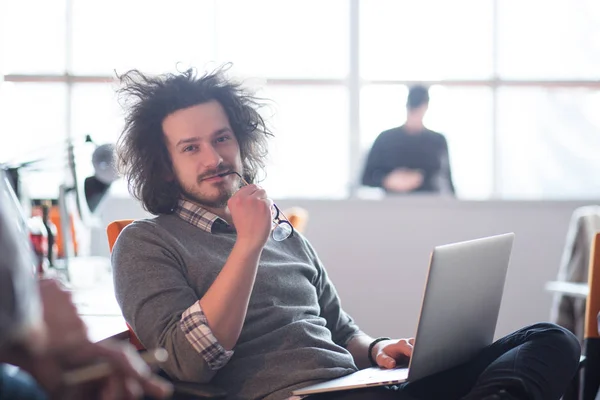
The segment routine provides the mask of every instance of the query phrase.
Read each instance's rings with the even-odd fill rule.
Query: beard
[[[215,189],[219,192],[210,195],[197,189],[192,189],[181,186],[181,192],[184,197],[196,203],[201,206],[208,208],[224,208],[231,197],[236,191],[236,189],[232,187],[226,188],[222,182],[219,186],[215,185]]]
[[[212,186],[211,193],[208,193],[200,188],[203,184],[202,182],[204,178],[216,175],[224,172],[236,170],[231,166],[222,165],[216,170],[208,171],[197,177],[197,182],[198,186],[188,187],[180,181],[179,182],[180,189],[183,196],[201,206],[208,208],[222,208],[226,207],[228,201],[241,186],[241,182],[238,181],[238,185],[231,185],[226,181],[219,182],[214,184],[208,183],[204,183],[207,186]],[[238,180],[237,176],[233,175]]]

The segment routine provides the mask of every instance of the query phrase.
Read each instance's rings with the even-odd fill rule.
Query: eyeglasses
[[[293,227],[287,218],[279,208],[273,203],[271,208],[272,222],[272,236],[275,241],[282,241],[288,238],[293,236],[294,231]],[[242,175],[235,171],[231,171],[226,174],[234,174],[238,176],[243,184],[245,186],[249,184],[242,176]]]

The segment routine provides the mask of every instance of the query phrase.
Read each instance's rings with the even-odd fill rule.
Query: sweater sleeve
[[[351,316],[343,310],[340,299],[334,285],[329,278],[326,270],[319,259],[315,251],[310,244],[306,241],[306,246],[317,270],[317,275],[314,284],[316,288],[319,301],[320,311],[320,315],[327,321],[326,326],[331,331],[333,341],[344,348],[353,336],[360,334],[359,328],[355,323]]]
[[[451,194],[455,194],[455,189],[453,181],[450,162],[449,151],[447,141],[445,137],[442,137],[443,141],[442,154],[442,158],[443,168],[445,172],[444,177],[447,180],[448,188]]]
[[[121,233],[113,249],[112,256],[113,273],[116,297],[125,318],[145,348],[162,347],[169,352],[169,360],[160,366],[174,379],[204,383],[209,382],[215,374],[217,369],[225,365],[233,353],[224,349],[214,337],[199,305],[196,293],[187,282],[181,263],[170,245],[162,239],[157,227],[146,221],[140,221],[127,226]]]
[[[394,169],[390,167],[388,160],[386,160],[386,138],[384,134],[380,134],[373,144],[368,155],[362,178],[362,184],[367,186],[383,188],[383,179]]]

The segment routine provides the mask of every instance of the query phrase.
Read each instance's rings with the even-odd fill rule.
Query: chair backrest
[[[283,213],[288,219],[288,220],[297,232],[304,233],[308,220],[308,211],[303,208],[299,207],[292,207],[283,211]]]
[[[108,224],[107,229],[107,235],[109,247],[110,252],[111,252],[118,237],[121,231],[129,224],[135,220],[131,219],[124,219],[122,220],[115,220]]]
[[[135,220],[132,219],[126,219],[122,220],[116,220],[109,223],[106,230],[109,247],[110,252],[111,252],[118,237],[122,230],[129,224]],[[128,323],[127,325],[129,332],[129,340],[131,344],[135,346],[137,350],[144,350],[144,347],[139,340],[133,331],[130,325]]]
[[[600,334],[598,330],[598,318],[600,311],[600,232],[597,232],[593,237],[591,245],[590,259],[589,263],[588,280],[589,293],[587,299],[585,321],[585,338],[599,338]]]

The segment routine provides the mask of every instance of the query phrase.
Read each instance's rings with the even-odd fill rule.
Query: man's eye
[[[220,143],[224,142],[230,139],[229,138],[228,136],[222,136],[224,137],[220,137],[215,140],[219,143]]]
[[[188,152],[196,150],[197,146],[193,145],[188,145],[190,146],[187,146],[183,148],[183,152]]]

